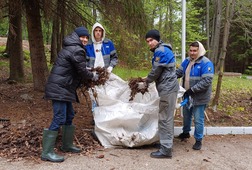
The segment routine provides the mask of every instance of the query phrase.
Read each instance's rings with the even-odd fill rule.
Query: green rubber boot
[[[76,147],[76,146],[73,145],[74,134],[75,126],[71,125],[63,125],[62,128],[62,145],[61,149],[63,152],[67,152],[80,153],[81,151],[81,149]]]
[[[57,155],[54,151],[54,150],[56,139],[58,135],[58,131],[53,131],[46,129],[44,129],[43,134],[43,138],[42,142],[43,146],[43,150],[41,156],[41,160],[45,161],[58,162],[63,162],[65,157]]]

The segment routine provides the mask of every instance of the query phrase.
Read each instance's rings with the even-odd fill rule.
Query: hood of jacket
[[[73,46],[77,45],[83,47],[83,46],[82,42],[81,42],[79,37],[76,32],[73,32],[73,33],[65,37],[63,41],[63,46]]]
[[[202,43],[198,41],[197,41],[199,45],[199,51],[198,55],[196,59],[194,59],[195,61],[199,59],[200,57],[205,55],[206,51]]]
[[[103,31],[103,33],[102,42],[105,38],[105,30],[103,26],[99,23],[98,22],[93,25],[91,34],[92,42],[94,42],[95,44],[96,41],[94,37],[94,31],[96,27],[100,27]]]
[[[156,47],[152,49],[149,50],[153,52],[156,50],[154,49],[156,49],[161,45],[168,47],[172,52],[172,45],[169,43],[165,43],[161,40],[160,40]]]

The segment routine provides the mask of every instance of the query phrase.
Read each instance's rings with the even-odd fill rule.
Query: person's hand
[[[113,69],[112,65],[111,67],[110,65],[107,69],[108,73],[111,73]]]
[[[183,96],[184,98],[188,98],[190,96],[194,93],[191,89],[190,87],[188,90],[187,89]]]
[[[137,83],[138,87],[136,87],[140,90],[145,88],[144,82],[141,82]]]
[[[138,85],[138,89],[141,90],[147,88],[148,86],[146,82],[145,80],[145,82],[141,82],[137,83]]]
[[[97,81],[99,80],[99,74],[95,73],[93,73],[93,76],[92,81],[96,82]]]
[[[91,71],[92,68],[90,67],[86,67],[87,70]]]

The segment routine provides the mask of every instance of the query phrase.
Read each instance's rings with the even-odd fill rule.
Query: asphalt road
[[[173,155],[173,159],[156,159],[150,158],[149,154],[157,149],[153,147],[146,147],[135,149],[108,149],[96,151],[94,153],[90,153],[88,156],[79,154],[65,154],[65,161],[61,163],[44,162],[38,159],[36,160],[23,160],[11,162],[4,158],[0,158],[0,170],[68,170],[72,169],[77,170],[135,170],[179,170],[183,169],[192,170],[247,170],[252,169],[252,144],[251,146],[252,139],[252,135],[226,135],[224,136],[207,136],[204,138],[202,150],[198,151],[193,150],[192,147],[195,139],[191,138],[186,142],[182,142],[177,139],[174,140]]]

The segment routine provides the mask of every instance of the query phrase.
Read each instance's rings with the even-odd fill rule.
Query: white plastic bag
[[[94,108],[95,133],[98,139],[102,145],[106,148],[121,146],[136,147],[151,144],[158,141],[158,121],[159,99],[158,93],[155,86],[155,83],[151,83],[148,88],[149,92],[143,95],[140,93],[136,94],[133,101],[129,102],[131,90],[130,89],[127,82],[123,80],[119,77],[112,73],[111,73],[109,81],[103,86],[97,86],[95,89],[97,93],[97,101],[99,106]],[[93,94],[90,92],[91,98]]]

